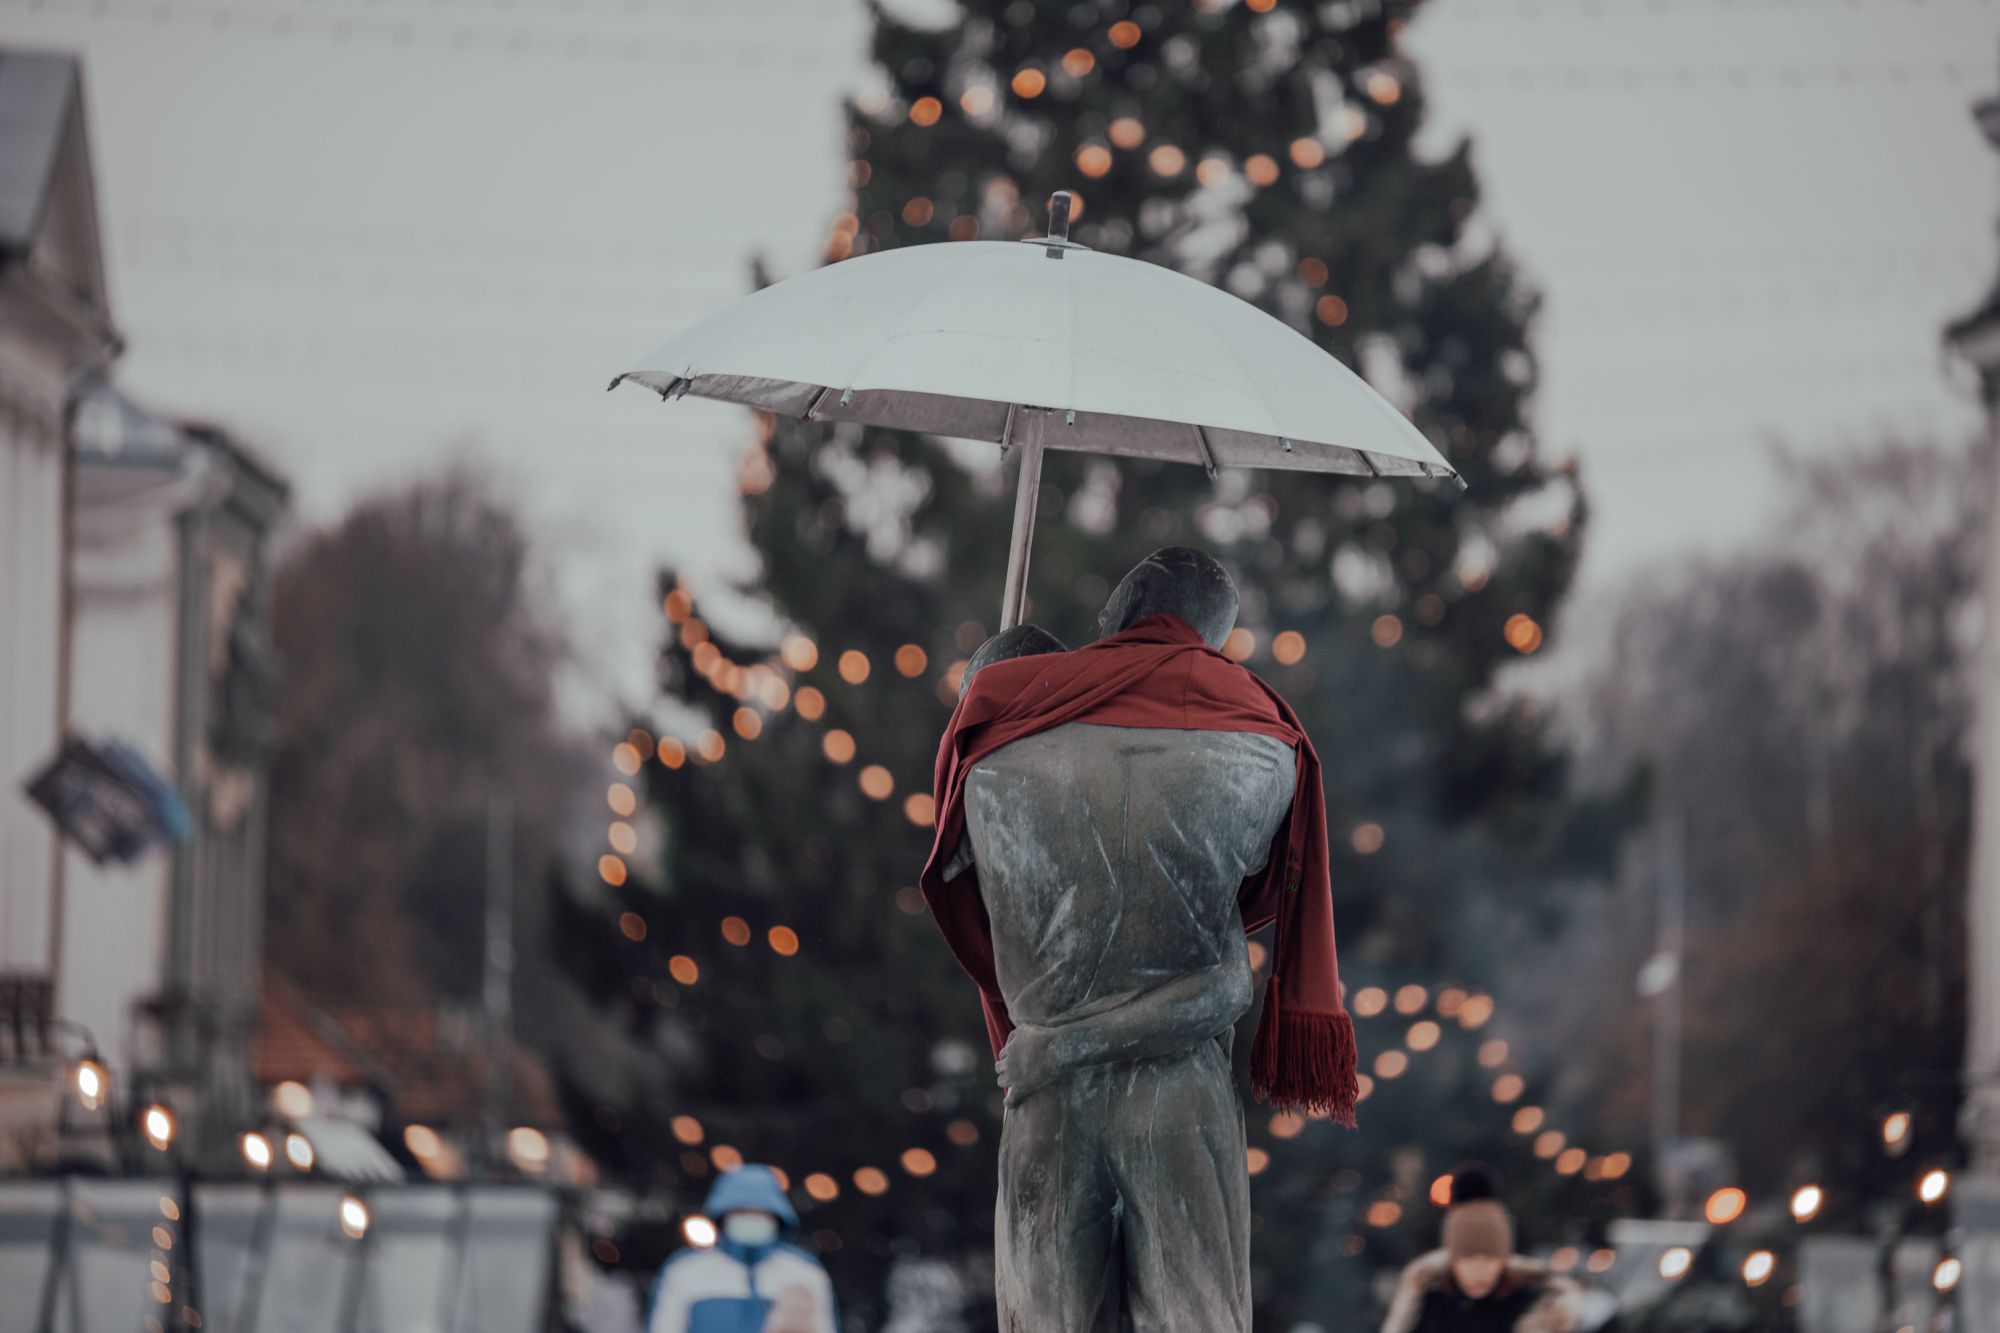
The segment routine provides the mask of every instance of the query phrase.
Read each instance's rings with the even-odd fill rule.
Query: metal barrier
[[[555,1191],[524,1185],[394,1185],[358,1190],[301,1182],[234,1183],[77,1177],[0,1181],[0,1333],[405,1333],[528,1333],[560,1327],[556,1275],[564,1205]]]

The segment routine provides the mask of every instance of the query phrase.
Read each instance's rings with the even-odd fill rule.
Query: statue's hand
[[[1057,1069],[1052,1050],[1053,1029],[1021,1023],[1011,1033],[995,1065],[998,1082],[1006,1090],[1008,1104],[1017,1103],[1036,1091],[1054,1081],[1061,1071]]]

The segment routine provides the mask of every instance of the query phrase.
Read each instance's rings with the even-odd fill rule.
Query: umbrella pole
[[[1043,452],[1043,429],[1048,413],[1036,410],[1029,438],[1020,443],[1020,464],[1001,614],[1000,628],[1003,632],[1021,623],[1026,600],[1026,583],[1031,542],[1036,520]]]

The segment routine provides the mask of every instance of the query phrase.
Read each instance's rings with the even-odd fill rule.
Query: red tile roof
[[[372,1088],[382,1096],[392,1118],[442,1128],[479,1123],[487,1085],[487,1058],[475,1023],[456,1019],[431,1006],[324,1006],[313,1003],[284,978],[267,973],[252,1055],[255,1079],[265,1087],[288,1079],[308,1084],[321,1077],[343,1088]],[[541,1059],[518,1043],[513,1043],[507,1123],[560,1128],[562,1117],[552,1078]]]

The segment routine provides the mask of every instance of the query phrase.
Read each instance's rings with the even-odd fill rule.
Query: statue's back
[[[1118,1005],[1138,993],[1220,962],[1224,950],[1244,948],[1235,898],[1242,879],[1264,864],[1273,837],[1290,804],[1295,780],[1295,755],[1285,742],[1255,733],[1111,727],[1070,723],[1007,745],[973,766],[967,782],[966,825],[991,923],[999,981],[1011,1014],[1020,1021],[1053,1026]]]

